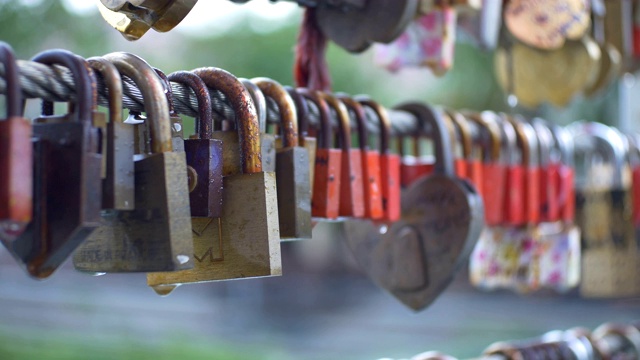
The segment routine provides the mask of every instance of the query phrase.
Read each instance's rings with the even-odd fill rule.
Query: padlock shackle
[[[574,144],[574,156],[579,153],[586,153],[596,151],[604,151],[606,155],[605,160],[614,165],[614,174],[613,185],[620,188],[624,187],[624,177],[623,173],[626,151],[624,142],[619,132],[604,124],[592,122],[575,122],[566,127],[567,132],[571,134]]]
[[[22,117],[23,112],[22,107],[22,103],[23,99],[21,89],[18,64],[13,50],[10,45],[4,42],[0,41],[0,61],[4,68],[5,91],[6,97],[6,105],[7,119],[13,117]]]
[[[539,155],[539,164],[541,167],[545,167],[552,163],[552,159],[551,158],[552,154],[552,150],[554,146],[554,139],[551,130],[547,126],[542,120],[538,118],[534,118],[531,122],[537,136],[538,141]]]
[[[399,105],[395,109],[411,113],[415,116],[419,124],[420,133],[429,134],[433,140],[435,157],[436,161],[434,165],[434,173],[442,174],[448,177],[455,177],[454,163],[451,144],[450,133],[444,120],[439,113],[430,106],[424,103],[412,102]]]
[[[112,63],[101,57],[93,57],[86,60],[91,68],[96,72],[101,75],[108,90],[108,100],[109,122],[122,122],[123,118],[122,114],[123,104],[122,100],[123,94],[122,80],[117,68]]]
[[[298,141],[299,146],[305,146],[305,137],[308,136],[308,126],[309,128],[308,119],[308,105],[306,99],[296,91],[293,87],[289,86],[284,86],[285,90],[287,91],[294,102],[296,109],[298,124],[298,132],[299,136]]]
[[[553,123],[547,122],[547,123],[551,130],[552,135],[554,139],[555,144],[560,152],[560,159],[562,163],[570,167],[574,167],[574,146],[573,139],[570,133],[563,127]]]
[[[501,132],[497,121],[490,116],[490,114],[469,112],[465,114],[468,119],[478,125],[482,129],[484,129],[485,133],[488,137],[489,142],[488,144],[481,138],[481,144],[484,152],[483,157],[484,158],[494,162],[499,161],[501,154],[501,149],[502,141]]]
[[[227,71],[213,67],[193,69],[193,72],[203,80],[208,88],[220,91],[225,95],[234,110],[240,148],[240,156],[242,171],[243,174],[257,173],[262,172],[261,143],[260,136],[260,126],[254,101],[248,91],[239,79]]]
[[[327,103],[318,91],[313,91],[306,88],[297,88],[298,93],[317,106],[319,114],[319,128],[317,143],[318,149],[329,149],[331,146],[331,142],[332,130],[330,118],[330,110]]]
[[[458,112],[450,109],[445,109],[445,113],[448,115],[452,122],[460,139],[461,146],[462,150],[462,157],[465,159],[470,159],[472,154],[473,142],[472,132],[469,124],[464,116]]]
[[[539,166],[538,152],[539,154],[538,145],[538,141],[536,133],[533,127],[522,118],[507,117],[508,121],[512,124],[516,132],[517,143],[520,148],[522,155],[522,165],[529,168]]]
[[[138,87],[142,95],[144,102],[151,133],[151,149],[152,153],[173,152],[171,124],[168,101],[165,92],[165,87],[155,71],[145,60],[133,54],[122,52],[116,52],[105,55],[104,58],[113,63],[121,74],[131,78]]]
[[[359,145],[361,151],[369,151],[368,137],[368,133],[366,116],[366,112],[363,106],[357,101],[353,98],[348,95],[343,93],[336,94],[336,96],[349,110],[353,112],[356,121]]]
[[[391,123],[390,118],[388,114],[387,109],[377,102],[373,100],[367,96],[357,96],[355,99],[363,105],[368,107],[372,109],[379,121],[380,135],[380,139],[379,150],[381,155],[385,155],[390,153],[390,145]]]
[[[338,124],[338,133],[340,141],[341,148],[343,151],[347,151],[351,149],[352,142],[351,139],[351,123],[349,113],[347,108],[344,103],[337,99],[334,95],[324,92],[320,92],[321,97],[327,102],[328,106],[334,109],[337,118]]]
[[[95,99],[97,99],[97,91],[95,83],[95,78],[92,79],[93,74],[85,60],[67,50],[55,49],[41,52],[34,56],[30,61],[41,63],[47,65],[61,65],[68,68],[72,74],[75,86],[76,99],[73,114],[76,121],[84,121],[91,123],[93,109],[96,105]]]
[[[265,96],[260,90],[255,83],[248,79],[244,78],[239,78],[240,81],[244,86],[250,95],[253,100],[256,110],[258,118],[260,131],[262,133],[267,133],[268,121],[267,101]]]
[[[297,110],[293,99],[282,85],[276,81],[265,77],[261,77],[251,79],[251,82],[255,84],[265,97],[273,100],[277,105],[279,110],[283,144],[284,148],[298,147],[299,143]]]
[[[501,112],[496,118],[501,130],[501,136],[503,140],[501,148],[502,153],[505,157],[506,163],[510,165],[518,165],[517,158],[518,160],[518,154],[517,137],[514,126],[507,120],[507,115]]]
[[[169,109],[169,113],[171,117],[178,115],[175,109],[173,98],[172,88],[169,80],[166,74],[161,70],[157,68],[153,67],[153,69],[156,73],[162,82],[164,88],[164,92],[166,96]]]
[[[188,71],[178,71],[168,75],[167,77],[169,81],[183,85],[194,91],[197,100],[198,108],[198,112],[196,124],[196,134],[198,139],[212,139],[213,133],[213,125],[212,103],[209,91],[206,85],[202,79],[193,73]]]

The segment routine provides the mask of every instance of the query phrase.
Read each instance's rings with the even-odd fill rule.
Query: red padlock
[[[474,148],[471,156],[468,160],[468,167],[467,174],[470,181],[475,187],[480,195],[483,195],[485,187],[483,183],[484,182],[483,173],[484,163],[483,159],[487,159],[490,151],[490,144],[493,144],[491,140],[492,136],[490,131],[494,131],[494,136],[496,128],[487,128],[486,122],[481,113],[468,112],[463,115],[470,121],[474,142]]]
[[[504,210],[505,186],[507,175],[507,169],[502,160],[503,133],[497,115],[491,112],[485,111],[480,115],[478,124],[482,127],[485,140],[483,140],[484,144],[481,181],[482,191],[485,207],[485,222],[490,226],[500,225],[504,219]]]
[[[380,165],[380,153],[376,150],[370,148],[368,142],[368,135],[366,119],[366,111],[360,102],[344,94],[336,95],[353,113],[355,117],[358,133],[358,138],[361,156],[362,168],[362,185],[363,189],[365,218],[376,220],[382,218],[384,214],[381,172]]]
[[[307,99],[315,104],[319,111],[320,115],[320,123],[317,140],[317,145],[314,174],[314,181],[312,199],[312,216],[320,218],[333,220],[338,218],[339,214],[339,205],[342,151],[331,147],[332,130],[330,120],[330,111],[328,105],[319,92],[302,88],[296,90]]]
[[[401,186],[404,188],[408,187],[417,180],[433,172],[435,161],[434,157],[423,156],[421,153],[420,146],[422,142],[421,136],[417,134],[413,134],[408,140],[411,142],[412,151],[410,155],[406,148],[405,143],[407,139],[399,139],[400,143],[400,153],[402,154],[401,169]]]
[[[556,144],[550,129],[542,119],[533,119],[532,124],[538,138],[539,152],[539,187],[540,221],[545,222],[551,222],[559,220],[558,195],[558,180],[557,172],[559,168],[559,159],[553,159],[552,154],[554,148]]]
[[[378,103],[368,99],[358,98],[362,103],[374,110],[378,118],[380,125],[380,159],[381,179],[383,203],[383,215],[382,220],[388,222],[394,222],[401,218],[401,203],[400,168],[401,160],[399,155],[391,153],[389,144],[390,142],[391,122],[388,114],[385,108]]]
[[[454,126],[457,137],[452,138],[458,140],[460,145],[460,154],[454,159],[454,164],[457,176],[471,181],[467,167],[467,159],[470,159],[472,154],[473,140],[470,126],[465,117],[461,114],[452,110],[445,110],[446,117],[450,119]]]
[[[0,41],[0,61],[5,69],[7,119],[0,120],[0,239],[4,241],[12,241],[22,234],[32,218],[33,176],[33,147],[31,139],[32,131],[31,122],[22,116],[22,96],[19,77],[18,67],[12,48],[7,44]]]
[[[522,118],[516,119],[512,118],[508,118],[511,123],[515,128],[519,146],[521,150],[522,157],[521,161],[523,168],[524,176],[523,180],[524,190],[524,202],[525,224],[538,224],[540,221],[540,202],[539,195],[540,177],[538,153],[538,140],[534,128]]]
[[[524,168],[521,163],[522,155],[521,151],[518,147],[518,142],[514,126],[506,119],[506,115],[501,114],[499,121],[501,128],[504,141],[505,139],[506,171],[504,206],[504,212],[503,223],[506,225],[516,226],[523,225],[526,219],[523,205],[525,201]]]
[[[365,211],[362,167],[362,152],[357,148],[352,148],[351,127],[349,112],[345,104],[332,95],[327,93],[321,93],[324,99],[330,107],[334,110],[337,117],[338,127],[338,138],[340,146],[342,150],[339,210],[339,216],[361,218],[365,216]]]

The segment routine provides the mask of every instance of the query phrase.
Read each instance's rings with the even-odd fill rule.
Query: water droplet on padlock
[[[180,264],[184,264],[188,262],[190,258],[189,257],[189,256],[181,254],[182,255],[177,255],[176,258]]]
[[[388,226],[386,225],[381,225],[379,228],[379,233],[382,235],[386,234],[388,231]]]
[[[155,293],[161,296],[166,296],[170,294],[176,287],[177,289],[177,285],[160,285],[156,286],[151,286]]]

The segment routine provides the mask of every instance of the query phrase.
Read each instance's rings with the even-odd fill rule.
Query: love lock
[[[456,179],[450,143],[450,132],[441,116],[427,105],[416,103],[401,104],[397,109],[411,113],[416,116],[434,140],[436,161],[433,173],[418,180],[410,186],[402,196],[402,215],[400,220],[390,225],[373,226],[365,221],[350,220],[344,224],[349,238],[349,245],[359,264],[376,284],[389,292],[407,306],[415,310],[423,309],[435,300],[449,284],[470,253],[481,231],[483,222],[483,209],[482,200],[466,180]]]

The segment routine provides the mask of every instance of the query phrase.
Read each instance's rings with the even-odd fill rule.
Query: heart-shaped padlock
[[[414,310],[421,310],[433,302],[451,282],[455,274],[467,258],[480,234],[484,220],[482,200],[470,183],[455,176],[450,134],[442,117],[428,105],[417,103],[406,103],[396,109],[415,114],[427,134],[431,135],[434,142],[436,161],[434,172],[416,181],[402,195],[402,215],[400,220],[391,224],[377,224],[364,220],[350,220],[344,223],[348,244],[358,263],[377,285],[388,291],[400,301]]]

